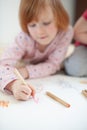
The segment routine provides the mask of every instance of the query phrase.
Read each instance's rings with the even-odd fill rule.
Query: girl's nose
[[[42,25],[38,25],[37,28],[37,32],[39,35],[43,35],[44,33],[44,27],[43,29]]]

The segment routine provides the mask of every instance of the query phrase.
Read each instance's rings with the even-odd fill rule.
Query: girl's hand
[[[17,100],[27,100],[31,97],[29,96],[34,96],[35,94],[35,89],[32,87],[28,85],[24,85],[20,80],[16,80],[10,85],[9,90],[12,91],[12,92],[14,96]]]

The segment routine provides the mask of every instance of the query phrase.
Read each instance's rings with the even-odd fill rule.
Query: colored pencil
[[[50,92],[47,91],[46,94],[48,96],[56,101],[60,103],[66,107],[70,107],[70,104],[66,102],[60,98]]]

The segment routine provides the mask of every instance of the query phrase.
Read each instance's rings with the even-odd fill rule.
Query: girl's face
[[[45,45],[45,46],[49,44],[55,37],[58,31],[58,29],[56,25],[55,19],[52,11],[50,7],[48,5],[47,8],[43,11],[41,11],[39,17],[38,16],[38,21],[31,21],[28,25],[28,29],[31,37],[37,42],[41,45]]]

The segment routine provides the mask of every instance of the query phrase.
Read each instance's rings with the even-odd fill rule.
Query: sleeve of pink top
[[[85,10],[84,14],[83,12],[83,16],[87,21],[87,10]]]
[[[2,91],[6,90],[3,88],[5,88],[7,84],[16,79],[18,79],[14,73],[14,67],[17,62],[17,61],[21,59],[25,52],[25,49],[27,45],[29,42],[29,40],[26,34],[22,33],[20,33],[16,38],[13,44],[7,49],[6,50],[3,54],[1,58],[0,59],[0,90]]]
[[[65,57],[65,55],[67,51],[67,49],[69,45],[70,44],[73,37],[73,30],[71,26],[68,28],[68,29],[63,35],[60,40],[56,42],[59,42],[59,45],[53,53],[51,53],[51,54],[46,61],[35,65],[31,65],[27,66],[27,69],[29,73],[29,77],[31,78],[35,78],[48,76],[55,73],[56,71],[60,70],[60,66],[63,61]]]

